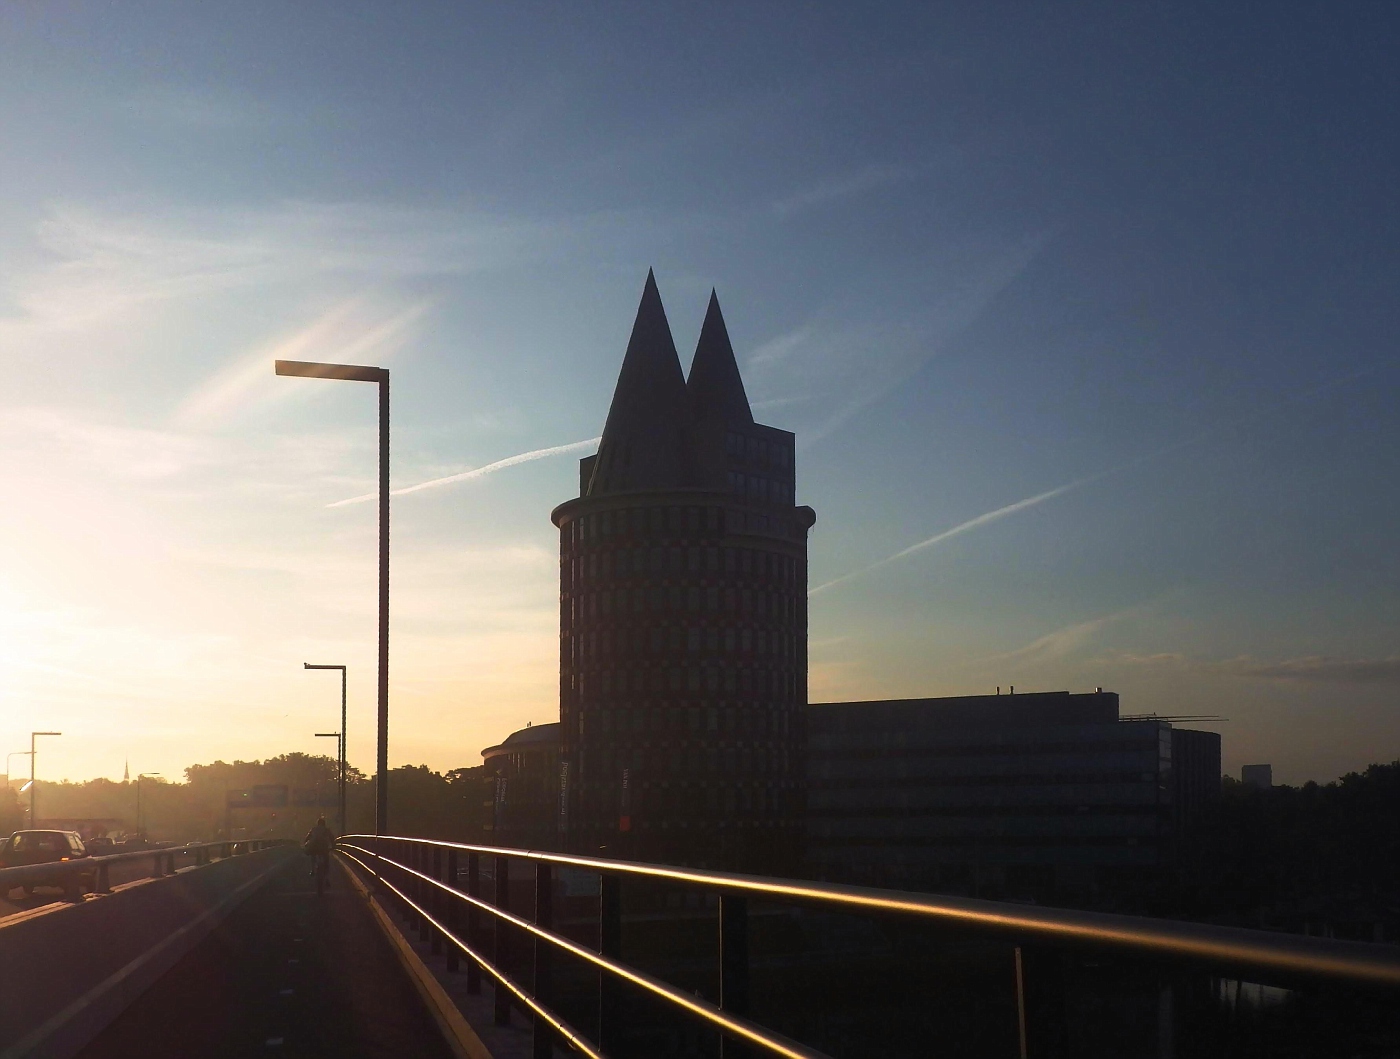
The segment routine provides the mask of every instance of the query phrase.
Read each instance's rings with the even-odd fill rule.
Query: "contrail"
[[[1100,472],[980,515],[900,551],[877,562],[815,587],[808,591],[809,597],[844,582],[864,575],[879,568],[944,541],[1000,519],[1037,505],[1095,481],[1110,472]]]
[[[469,480],[477,479],[513,466],[553,456],[571,453],[598,445],[602,438],[596,437],[587,440],[534,450],[519,454],[467,471],[419,483],[391,491],[391,495],[398,496]],[[326,506],[332,508],[375,500],[378,493],[369,493],[331,503]]]
[[[1371,374],[1378,370],[1371,367],[1336,378],[1231,421],[1217,424],[1187,438],[1129,460],[1092,475],[978,516],[877,562],[810,589],[809,597],[832,587],[863,575],[943,541],[1036,505],[1106,477],[1120,473],[1179,450],[1196,444],[1228,429],[1266,417],[1283,408],[1312,398]]]

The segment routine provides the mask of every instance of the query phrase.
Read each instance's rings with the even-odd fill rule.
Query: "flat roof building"
[[[811,868],[818,878],[885,886],[1033,896],[1059,889],[1090,889],[1121,875],[1139,874],[1167,860],[1183,819],[1219,791],[1219,735],[1175,729],[1167,720],[1120,720],[1116,693],[1048,693],[811,704],[808,709],[808,851]]]

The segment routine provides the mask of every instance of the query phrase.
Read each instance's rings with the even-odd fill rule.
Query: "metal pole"
[[[379,553],[379,630],[377,768],[376,797],[376,835],[388,834],[388,726],[389,718],[388,685],[389,585],[389,539],[390,521],[389,470],[389,373],[385,370],[379,381],[380,426]]]
[[[30,801],[29,825],[31,829],[36,828],[36,795],[37,791],[36,772],[36,740],[38,736],[60,736],[62,732],[44,731],[31,732],[31,747],[30,756],[31,760]]]
[[[346,687],[347,675],[346,668],[342,666],[342,716],[340,745],[339,804],[339,833],[342,837],[346,832],[346,759],[347,725]]]

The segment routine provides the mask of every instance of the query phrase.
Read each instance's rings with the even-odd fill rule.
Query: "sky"
[[[1400,13],[1392,4],[657,4],[249,3],[4,4],[0,17],[0,751],[28,750],[31,729],[63,731],[41,742],[41,778],[180,772],[190,763],[322,751],[339,718],[336,675],[303,671],[303,661],[349,665],[349,757],[373,767],[376,504],[356,501],[376,488],[376,395],[366,384],[274,378],[274,358],[381,364],[392,371],[392,483],[406,492],[392,502],[391,764],[464,767],[518,726],[557,719],[557,541],[548,512],[577,492],[577,461],[600,432],[647,269],[653,267],[686,365],[716,287],[758,419],[798,434],[798,496],[819,514],[809,542],[813,700],[1105,688],[1120,692],[1124,714],[1220,715],[1226,768],[1271,761],[1277,782],[1320,781],[1400,755],[1400,442],[1398,158]]]

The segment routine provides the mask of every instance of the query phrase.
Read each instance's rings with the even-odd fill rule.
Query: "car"
[[[0,847],[0,869],[37,864],[63,863],[88,858],[90,854],[79,835],[73,831],[41,830],[16,831]],[[91,875],[62,872],[49,877],[44,877],[22,884],[26,895],[31,895],[37,886],[59,886],[70,898],[81,894],[91,887]]]

